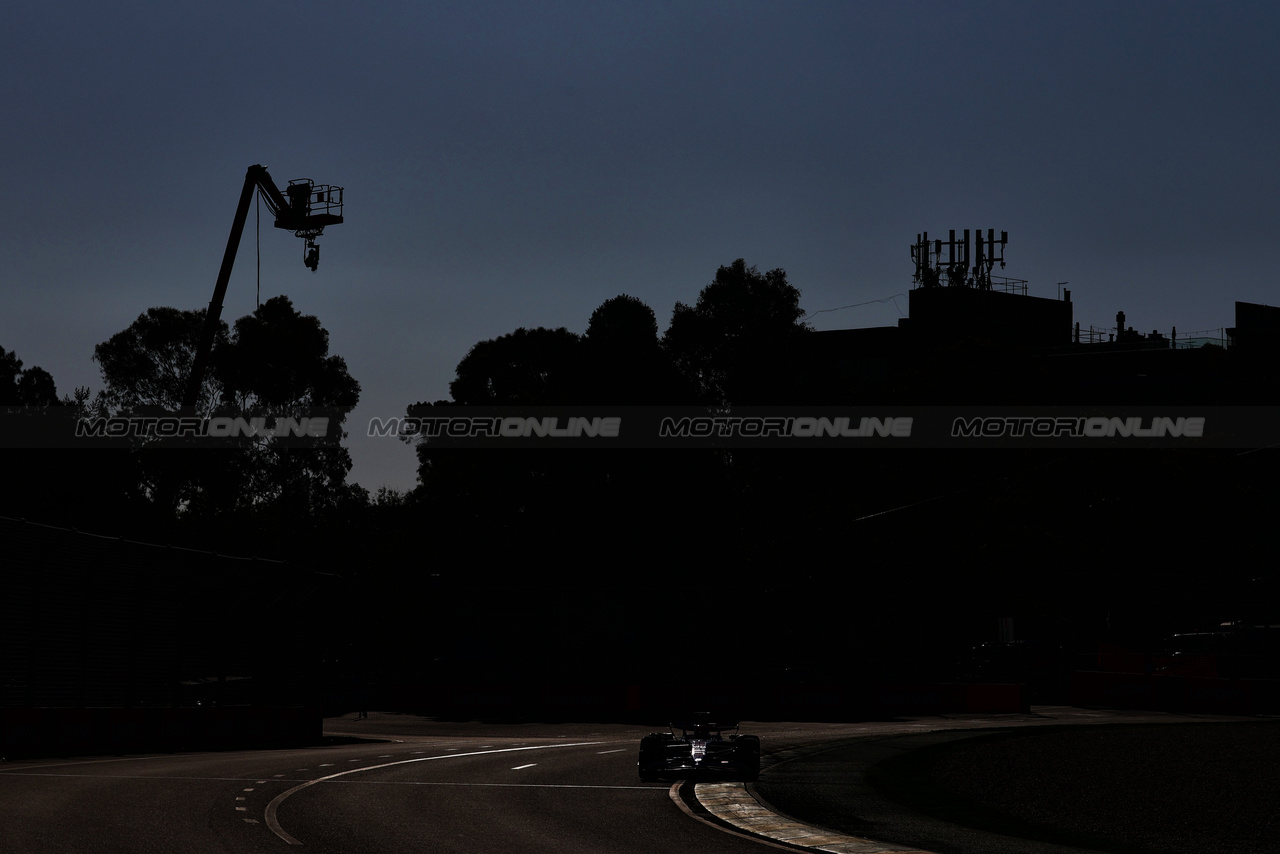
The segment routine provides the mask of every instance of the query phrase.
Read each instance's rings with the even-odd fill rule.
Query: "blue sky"
[[[817,329],[896,324],[911,284],[909,245],[920,231],[977,228],[1009,231],[1006,275],[1030,280],[1030,294],[1051,297],[1066,280],[1081,324],[1108,327],[1120,309],[1136,329],[1186,332],[1232,325],[1234,300],[1277,304],[1273,255],[1277,234],[1280,6],[1261,3],[1126,3],[698,2],[672,3],[36,3],[6,6],[0,28],[3,206],[0,210],[0,345],[52,373],[60,393],[101,385],[92,350],[151,306],[207,306],[246,168],[262,162],[280,185],[298,176],[346,187],[346,222],[323,235],[318,273],[302,267],[302,241],[263,224],[262,299],[285,292],[300,311],[318,316],[364,391],[352,430],[418,401],[444,398],[455,367],[474,342],[539,324],[583,331],[593,309],[622,292],[650,304],[664,330],[676,300],[692,302],[719,266],[740,257],[763,269],[785,267]],[[352,441],[353,479],[371,489],[414,485],[413,453],[393,440]],[[255,307],[255,239],[252,216],[222,314],[230,323]]]

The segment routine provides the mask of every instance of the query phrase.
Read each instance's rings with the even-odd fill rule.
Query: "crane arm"
[[[213,295],[206,313],[205,322],[181,404],[184,412],[194,411],[220,319],[225,294],[255,189],[261,189],[263,197],[275,217],[275,226],[294,231],[298,236],[306,238],[309,251],[306,263],[314,272],[318,253],[313,242],[325,226],[342,222],[342,187],[322,186],[319,194],[315,194],[315,185],[308,179],[293,181],[288,186],[288,199],[278,188],[263,165],[252,165],[247,171]]]
[[[290,205],[274,182],[264,166],[258,165],[250,166],[246,181],[251,177],[260,190],[273,216],[279,220],[282,213],[288,213]]]

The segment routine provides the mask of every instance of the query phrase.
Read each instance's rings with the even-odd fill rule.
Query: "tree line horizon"
[[[593,311],[581,335],[566,328],[526,327],[474,344],[457,364],[447,400],[411,403],[405,411],[444,405],[523,405],[630,404],[712,405],[773,402],[767,354],[778,341],[810,331],[799,304],[800,294],[780,268],[763,272],[741,259],[720,267],[692,304],[676,302],[668,329],[660,335],[654,310],[638,298],[624,293],[606,300]],[[112,483],[114,498],[150,517],[166,516],[163,500],[181,515],[212,518],[249,512],[273,516],[326,515],[361,505],[400,505],[426,500],[432,490],[448,492],[457,479],[440,473],[446,466],[426,443],[419,446],[418,485],[407,492],[381,487],[373,493],[346,480],[352,465],[339,428],[324,442],[257,441],[243,436],[228,442],[227,453],[166,449],[163,453],[139,443],[107,465],[78,460]],[[341,356],[329,353],[329,335],[318,317],[301,314],[283,294],[229,325],[221,321],[196,409],[204,417],[226,412],[288,414],[310,407],[349,413],[359,401],[360,387]],[[59,397],[53,376],[39,366],[25,368],[17,353],[0,348],[0,406],[67,406],[81,417],[178,413],[207,309],[151,307],[126,328],[93,348],[104,386],[95,393],[86,385]]]
[[[1221,550],[1221,531],[1247,538],[1268,529],[1274,455],[1215,452],[929,451],[518,449],[485,451],[417,441],[417,487],[369,491],[347,480],[352,463],[339,428],[323,443],[291,436],[228,438],[225,449],[4,450],[8,468],[0,514],[148,542],[283,559],[343,578],[343,595],[387,606],[373,591],[395,589],[409,640],[424,596],[475,594],[475,608],[454,621],[481,620],[482,605],[501,593],[511,613],[553,602],[567,633],[591,612],[603,637],[685,625],[663,597],[673,579],[717,590],[706,607],[745,618],[769,603],[807,602],[822,609],[831,650],[844,648],[850,598],[830,595],[835,583],[856,582],[857,600],[896,604],[860,625],[863,639],[899,637],[903,619],[937,633],[965,614],[1013,613],[1020,607],[1059,613],[1162,599],[1190,610],[1239,585],[1242,567],[1183,597],[1162,578],[1167,561],[1211,563]],[[406,414],[451,406],[671,405],[708,407],[868,402],[889,385],[854,360],[839,382],[810,362],[777,356],[815,338],[784,269],[762,271],[739,258],[717,270],[692,303],[677,302],[665,332],[643,300],[623,293],[600,303],[580,335],[565,328],[523,328],[473,344],[457,364],[448,399],[406,404]],[[199,404],[207,412],[289,414],[307,407],[355,408],[361,390],[321,323],[280,295],[219,331]],[[52,376],[0,348],[0,406],[65,406],[72,412],[178,411],[205,312],[154,307],[94,349],[105,387],[58,397]],[[1006,352],[945,350],[895,367],[892,384],[910,400],[968,396],[990,377],[1021,389],[1028,375],[1011,372]],[[622,622],[594,609],[600,580],[617,578],[630,584]],[[782,646],[809,644],[816,622],[800,612],[779,622]],[[1214,486],[1214,500],[1163,501],[1206,482]],[[1117,577],[1110,556],[1133,554],[1143,548],[1139,568]]]

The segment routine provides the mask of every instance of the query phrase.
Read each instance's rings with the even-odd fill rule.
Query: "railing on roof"
[[[1170,349],[1198,349],[1207,345],[1229,349],[1232,345],[1232,340],[1224,328],[1197,331],[1189,333],[1179,333],[1175,326],[1167,337],[1162,335],[1152,337],[1154,333],[1139,334],[1136,339],[1124,338],[1118,343],[1160,348],[1161,342]],[[1100,328],[1091,326],[1086,329],[1077,325],[1073,331],[1073,341],[1078,344],[1094,344],[1115,343],[1117,337],[1115,328]]]
[[[1027,295],[1028,285],[1028,280],[1019,279],[997,276],[990,276],[990,290],[1023,295]],[[980,289],[972,278],[953,282],[948,279],[947,273],[944,269],[933,287],[956,288],[967,288]],[[920,288],[931,287],[922,282],[917,282],[912,284],[912,288]]]
[[[1173,338],[1173,345],[1175,349],[1196,349],[1209,345],[1217,346],[1227,350],[1231,345],[1231,339],[1224,328],[1197,331],[1186,334],[1174,333]]]
[[[1006,277],[990,276],[991,290],[1023,295],[1027,295],[1027,290],[1028,280],[1008,278]]]
[[[1086,329],[1077,327],[1075,334],[1075,343],[1092,344],[1105,343],[1114,339],[1114,334],[1112,330],[1090,326]]]

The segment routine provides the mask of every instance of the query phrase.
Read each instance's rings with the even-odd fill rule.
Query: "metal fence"
[[[1180,334],[1175,331],[1172,336],[1174,349],[1196,349],[1209,345],[1216,346],[1227,350],[1231,345],[1231,339],[1224,328],[1202,330],[1184,334]]]

